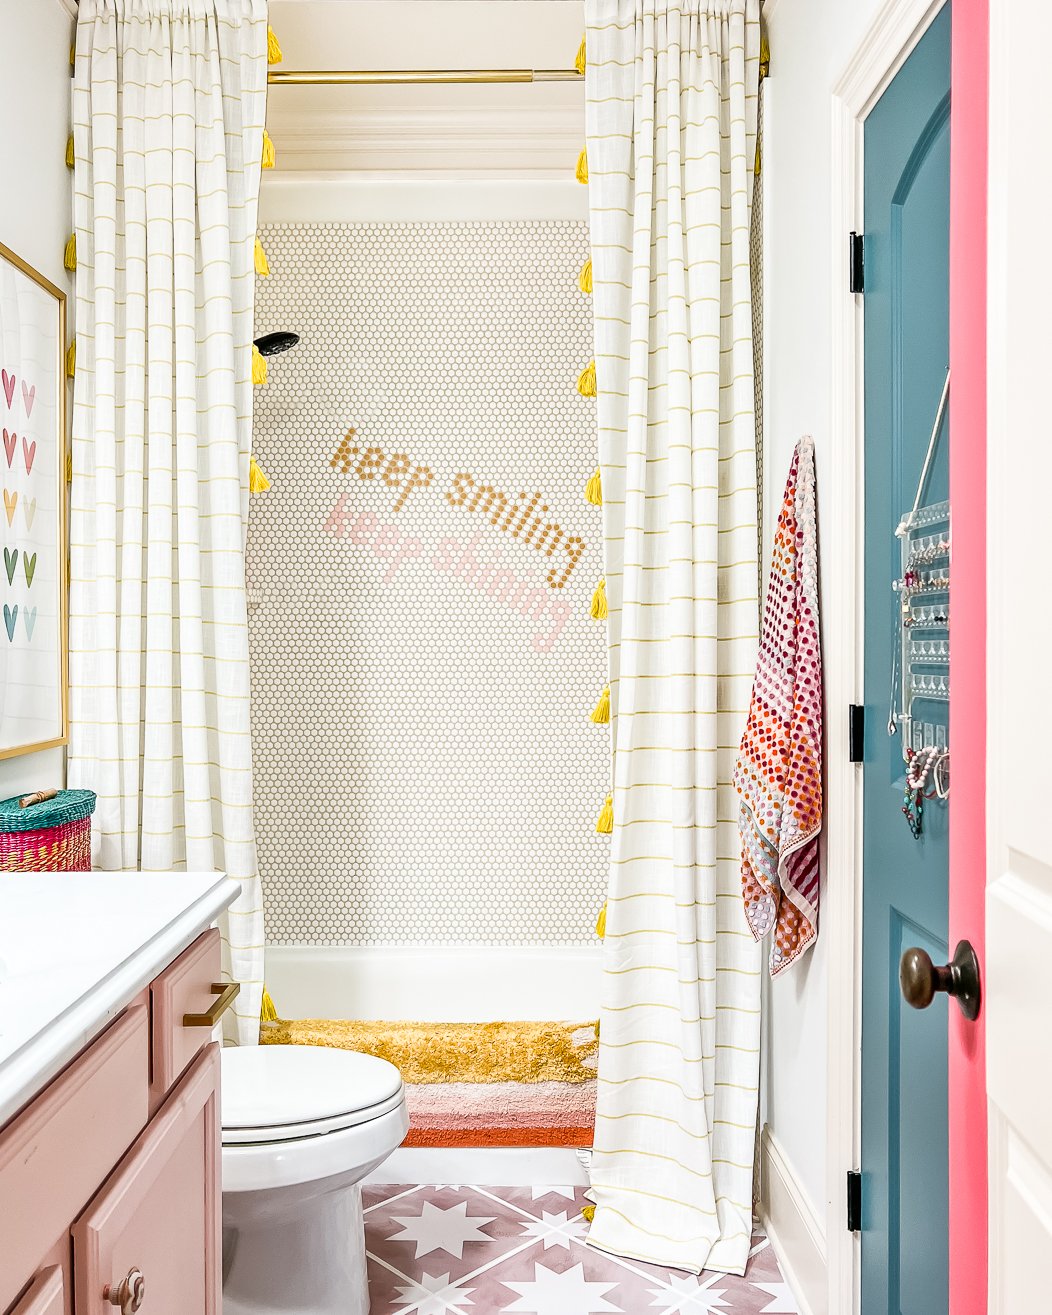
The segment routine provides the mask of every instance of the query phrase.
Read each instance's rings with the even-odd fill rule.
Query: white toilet
[[[405,1094],[399,1070],[382,1059],[326,1047],[265,1045],[222,1050],[223,1309],[225,1315],[369,1315],[360,1181],[401,1143],[409,1127]]]

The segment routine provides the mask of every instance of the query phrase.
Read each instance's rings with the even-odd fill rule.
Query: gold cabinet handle
[[[240,982],[213,983],[210,990],[218,996],[208,1010],[202,1013],[184,1013],[183,1018],[183,1027],[214,1027],[223,1014],[231,1007],[240,990]]]
[[[111,1305],[119,1307],[122,1315],[133,1315],[141,1308],[145,1295],[145,1278],[139,1267],[133,1267],[122,1281],[115,1287],[107,1284],[102,1295]]]

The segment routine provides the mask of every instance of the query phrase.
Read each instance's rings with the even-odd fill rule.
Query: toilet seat
[[[222,1140],[224,1146],[256,1146],[330,1135],[371,1122],[404,1105],[404,1089],[399,1071],[387,1061],[355,1052],[325,1047],[288,1045],[265,1045],[254,1047],[225,1048],[222,1053]]]
[[[265,1045],[222,1051],[223,1309],[230,1315],[367,1315],[369,1308],[361,1183],[404,1139],[410,1125],[405,1092],[398,1069],[386,1062],[366,1055],[323,1047]]]

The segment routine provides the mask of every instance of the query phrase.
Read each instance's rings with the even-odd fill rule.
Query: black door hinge
[[[849,706],[849,761],[856,764],[864,762],[864,742],[865,712],[864,705],[853,704]]]
[[[849,284],[850,292],[854,294],[860,294],[864,292],[864,238],[862,234],[852,231],[849,235]]]
[[[854,1232],[860,1231],[862,1227],[862,1178],[861,1171],[847,1171],[846,1179],[847,1185],[847,1227],[849,1231]]]

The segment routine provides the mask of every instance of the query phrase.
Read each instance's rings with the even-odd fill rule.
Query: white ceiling
[[[572,171],[583,136],[583,88],[580,84],[538,83],[505,85],[337,87],[271,86],[267,125],[277,147],[278,170],[489,171],[559,175]],[[583,30],[583,0],[270,0],[270,20],[284,50],[282,69],[571,68]]]

